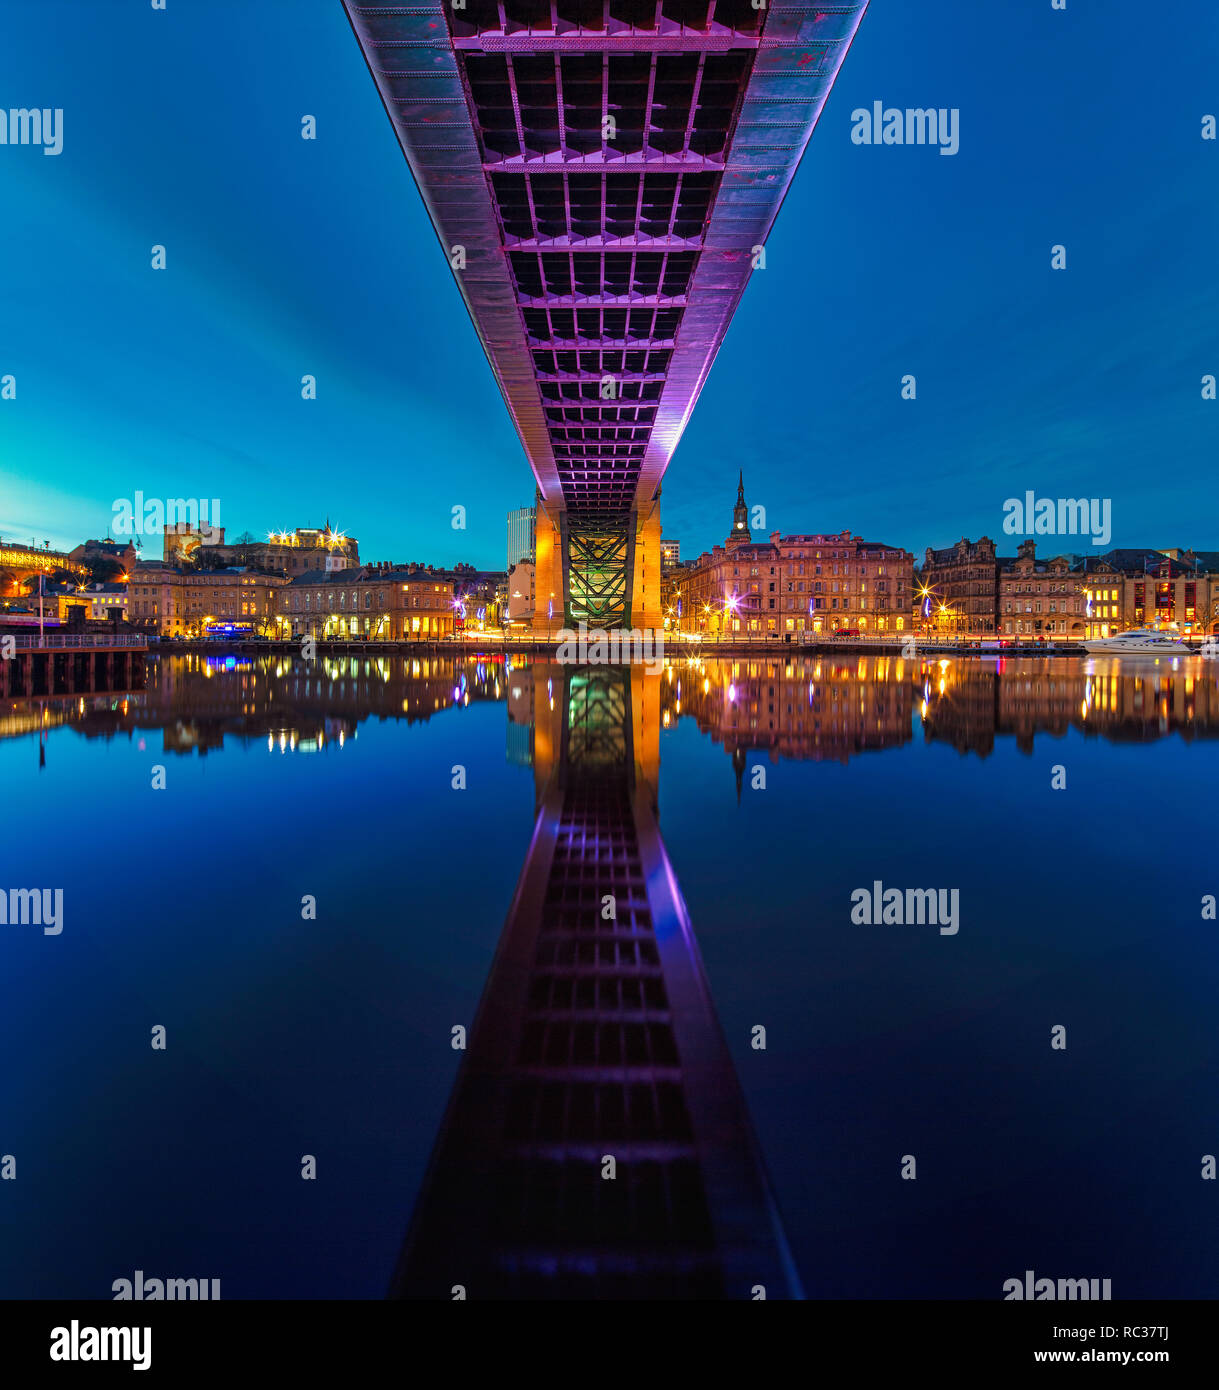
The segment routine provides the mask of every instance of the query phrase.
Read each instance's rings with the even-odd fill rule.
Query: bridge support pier
[[[558,509],[552,511],[539,496],[536,509],[535,568],[535,607],[532,626],[532,636],[543,639],[553,639],[563,626],[566,605],[563,578],[561,534]]]
[[[531,634],[540,639],[556,639],[561,629],[574,629],[579,621],[580,602],[573,604],[572,568],[587,549],[578,523],[570,515],[539,500],[536,521],[535,576],[535,607]],[[603,624],[608,627],[662,629],[660,501],[659,497],[638,504],[629,517],[625,551],[628,568],[628,601],[626,615]]]
[[[640,502],[636,515],[636,530],[632,590],[631,627],[663,630],[663,617],[661,597],[661,537],[660,500],[658,496],[649,502]]]

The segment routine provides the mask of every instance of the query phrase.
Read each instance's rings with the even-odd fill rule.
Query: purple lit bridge
[[[752,0],[474,0],[369,6],[344,0],[348,16],[454,273],[533,470],[538,488],[535,630],[585,622],[600,627],[660,625],[660,493],[662,479],[864,11],[867,0],[839,4]]]

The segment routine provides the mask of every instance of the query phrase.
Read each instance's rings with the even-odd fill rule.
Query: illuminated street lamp
[[[933,588],[921,582],[918,589],[918,595],[921,600],[921,617],[924,631],[932,618]]]

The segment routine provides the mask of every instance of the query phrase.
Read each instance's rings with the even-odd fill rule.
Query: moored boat
[[[1083,645],[1089,653],[1115,655],[1188,656],[1193,650],[1183,641],[1169,632],[1145,627],[1122,632],[1112,637],[1085,640]]]

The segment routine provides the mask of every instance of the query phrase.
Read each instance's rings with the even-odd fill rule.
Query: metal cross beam
[[[564,587],[567,598],[565,618],[570,625],[585,623],[589,628],[614,629],[630,625],[635,532],[634,515],[627,501],[625,511],[621,503],[607,514],[583,511],[578,525],[572,525],[570,512],[565,514],[561,526],[563,557]]]

